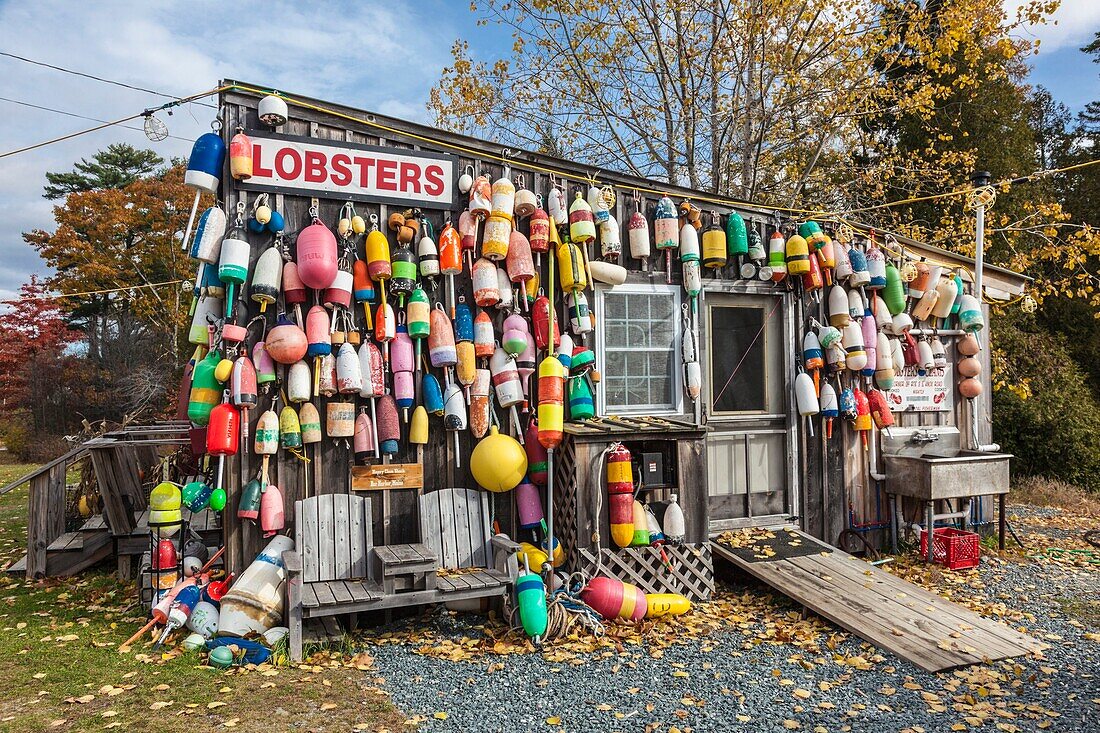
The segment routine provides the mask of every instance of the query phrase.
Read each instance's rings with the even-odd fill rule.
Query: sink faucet
[[[939,435],[927,429],[925,430],[919,430],[914,432],[910,439],[911,442],[923,445],[940,440]]]

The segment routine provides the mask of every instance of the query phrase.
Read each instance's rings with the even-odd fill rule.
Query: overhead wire
[[[156,112],[179,106],[185,103],[217,94],[228,88],[223,86],[168,102],[158,107],[149,109],[121,118],[103,123],[96,126],[57,137],[37,143],[5,152],[0,154],[0,159],[5,158],[60,142],[128,122],[137,118],[147,116]]]
[[[179,95],[170,94],[87,73],[53,64],[32,59],[9,52],[0,51],[0,56],[11,58],[23,62],[104,83],[128,89],[171,99],[180,99]],[[217,109],[216,105],[198,102],[198,104]]]
[[[26,300],[57,300],[67,298],[75,298],[145,289],[151,289],[190,282],[182,279],[151,283],[85,291],[73,293],[57,293],[27,298],[7,299],[0,300],[0,303],[9,304],[19,304]]]
[[[0,96],[0,101],[6,102],[30,108],[85,120],[103,123],[108,122],[101,119],[23,101]],[[144,128],[123,124],[117,126],[144,133]],[[187,142],[194,142],[193,139],[172,135],[166,137]]]

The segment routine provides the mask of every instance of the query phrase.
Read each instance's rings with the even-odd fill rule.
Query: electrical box
[[[647,452],[640,455],[640,480],[643,487],[648,488],[653,488],[667,486],[664,469],[664,457],[662,453],[658,452]]]

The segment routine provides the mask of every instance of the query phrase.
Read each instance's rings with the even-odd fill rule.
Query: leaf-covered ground
[[[1024,505],[1013,507],[1013,522],[1029,548],[999,555],[987,544],[980,568],[952,573],[905,555],[886,569],[1038,637],[1052,646],[1042,657],[1003,661],[939,675],[927,674],[856,639],[749,580],[730,578],[714,601],[681,618],[632,626],[612,625],[599,640],[577,629],[565,640],[538,651],[495,618],[453,614],[439,608],[350,638],[336,651],[315,653],[307,665],[218,672],[176,649],[162,656],[139,644],[127,655],[116,648],[142,621],[132,585],[118,583],[106,571],[39,583],[0,575],[0,731],[112,729],[161,732],[211,730],[395,731],[414,727],[434,731],[638,731],[668,733],[736,730],[759,731],[1070,731],[1100,730],[1100,556],[1081,540],[1082,531],[1100,526],[1092,503],[1075,510]],[[0,561],[12,560],[23,552],[26,493],[21,491],[0,497]],[[0,484],[26,467],[0,466]]]
[[[15,733],[46,731],[155,731],[159,733],[189,733],[217,729],[272,733],[285,730],[322,731],[401,729],[403,720],[377,686],[379,681],[371,671],[369,655],[356,658],[318,656],[310,666],[299,668],[264,668],[223,672],[202,665],[199,656],[174,650],[164,657],[137,643],[129,654],[119,653],[116,647],[143,624],[143,614],[137,607],[135,585],[116,582],[108,569],[73,578],[33,582],[0,573],[0,731]],[[0,496],[0,568],[25,552],[26,488]],[[0,465],[0,486],[31,467]]]

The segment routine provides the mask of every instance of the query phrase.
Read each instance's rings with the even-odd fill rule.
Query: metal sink
[[[959,431],[952,426],[939,427],[891,429],[889,438],[883,437],[883,456],[887,493],[930,501],[1009,493],[1009,454],[961,450]]]

